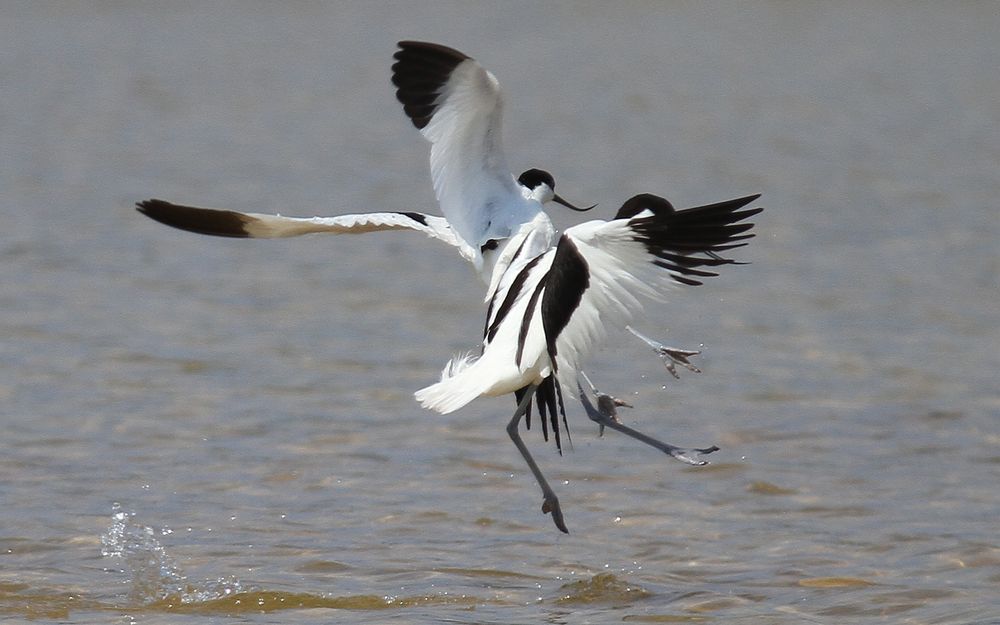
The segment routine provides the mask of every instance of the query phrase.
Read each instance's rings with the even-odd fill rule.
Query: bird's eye
[[[488,250],[494,250],[498,248],[499,244],[499,239],[491,239],[481,246],[481,252],[484,253]]]

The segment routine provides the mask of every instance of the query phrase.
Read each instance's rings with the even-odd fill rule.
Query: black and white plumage
[[[415,230],[456,248],[488,285],[481,357],[455,359],[446,367],[442,381],[416,392],[423,406],[448,413],[483,395],[515,394],[517,409],[507,425],[508,433],[543,490],[543,512],[551,512],[557,528],[567,531],[557,499],[517,432],[520,421],[537,404],[545,435],[550,422],[560,448],[559,415],[565,423],[564,391],[580,399],[589,417],[602,427],[612,428],[690,464],[705,464],[698,456],[718,449],[684,449],[663,443],[621,424],[614,413],[615,399],[594,389],[596,409],[575,379],[585,359],[611,326],[623,327],[641,308],[640,298],[660,299],[669,284],[697,285],[716,266],[735,263],[719,253],[745,244],[751,224],[738,223],[761,210],[743,208],[758,196],[676,212],[665,199],[643,194],[628,200],[611,221],[592,221],[572,227],[559,238],[542,206],[551,200],[581,211],[555,194],[552,175],[532,168],[515,179],[509,172],[500,139],[503,103],[498,80],[469,56],[434,43],[400,42],[392,69],[396,95],[413,125],[430,141],[433,186],[444,217],[408,211],[371,213],[307,218],[185,206],[155,199],[139,202],[136,209],[152,219],[183,230],[222,237],[279,238],[315,233],[351,234],[393,230]],[[667,347],[632,331],[659,353],[673,374],[673,362],[697,371],[686,359],[697,352]]]
[[[445,414],[459,409],[478,397],[516,393],[519,406],[507,429],[543,489],[545,511],[551,512],[558,529],[567,532],[557,499],[517,434],[517,425],[538,392],[539,411],[546,410],[557,433],[556,403],[562,412],[562,388],[574,393],[584,360],[605,336],[607,327],[624,327],[642,307],[640,299],[662,299],[670,284],[699,285],[702,278],[718,275],[709,268],[737,262],[719,254],[746,244],[753,223],[741,223],[763,209],[747,207],[758,195],[677,211],[663,198],[643,193],[628,200],[611,221],[593,220],[567,229],[553,246],[551,223],[542,212],[507,242],[494,271],[481,356],[448,363],[442,380],[415,393],[422,406]]]
[[[413,124],[431,144],[431,173],[434,190],[443,214],[459,238],[470,245],[481,247],[490,241],[502,241],[511,237],[522,224],[530,222],[548,201],[554,201],[575,210],[589,210],[575,207],[554,193],[554,183],[550,174],[538,169],[527,170],[516,180],[511,173],[501,143],[503,99],[499,83],[495,76],[473,59],[458,51],[438,44],[412,41],[401,41],[392,68],[392,82],[397,87],[396,96]],[[475,257],[475,250],[466,250],[465,254]],[[477,270],[483,266],[474,258]]]
[[[702,284],[698,279],[718,275],[704,268],[736,263],[718,253],[744,245],[753,223],[737,223],[760,212],[760,208],[739,210],[760,196],[751,196],[717,204],[677,211],[663,198],[647,194],[632,197],[611,221],[593,220],[567,229],[552,246],[553,229],[544,212],[528,223],[506,244],[494,275],[481,356],[458,373],[417,393],[418,400],[426,407],[448,414],[478,397],[511,393],[554,374],[565,386],[574,387],[584,358],[604,336],[606,327],[623,328],[642,307],[639,298],[660,299],[671,282],[689,285]]]

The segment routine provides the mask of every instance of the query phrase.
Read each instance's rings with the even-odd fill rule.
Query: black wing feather
[[[559,240],[548,275],[543,279],[545,290],[541,304],[541,315],[548,353],[553,368],[553,372],[557,372],[557,358],[556,339],[569,322],[582,300],[584,294],[590,284],[589,265],[569,236],[563,235]]]
[[[715,267],[728,264],[740,264],[734,260],[722,257],[718,253],[746,245],[746,240],[755,236],[749,232],[754,223],[738,223],[762,211],[762,208],[740,209],[759,198],[759,194],[698,207],[677,211],[666,200],[649,195],[636,196],[624,204],[618,215],[631,217],[629,224],[637,241],[641,242],[656,259],[653,264],[670,270],[675,281],[690,285],[700,285],[699,277],[715,277],[716,272],[701,270],[697,267]],[[653,215],[638,217],[645,210],[649,210]]]
[[[402,41],[398,44],[400,49],[393,55],[397,62],[392,65],[392,84],[397,87],[396,97],[403,106],[404,111],[416,128],[422,129],[430,122],[436,110],[440,93],[455,68],[470,57],[456,50],[438,44],[410,41]]]
[[[137,210],[154,220],[169,226],[183,230],[213,236],[240,238],[246,238],[250,236],[245,227],[247,220],[244,216],[237,212],[225,210],[207,209],[178,205],[160,199],[151,199],[136,203]]]

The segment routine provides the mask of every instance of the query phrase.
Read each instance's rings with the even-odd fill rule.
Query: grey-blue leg
[[[630,326],[625,326],[628,331],[651,347],[661,359],[666,369],[675,379],[679,379],[675,365],[678,364],[691,371],[699,374],[701,370],[689,362],[688,357],[700,354],[700,351],[683,349],[667,346],[640,333]]]
[[[716,445],[706,448],[682,448],[662,442],[620,423],[614,410],[614,399],[594,388],[593,391],[598,401],[598,406],[604,409],[595,408],[589,399],[587,392],[578,384],[579,396],[589,418],[603,428],[607,427],[622,433],[662,451],[672,457],[683,462],[697,466],[705,465],[709,462],[699,457],[720,450]]]
[[[538,385],[530,385],[524,394],[506,428],[508,434],[533,474],[543,493],[542,513],[552,513],[552,518],[557,528],[564,533],[569,533],[565,525],[559,502],[555,493],[548,483],[519,435],[518,428],[520,421],[530,405]]]

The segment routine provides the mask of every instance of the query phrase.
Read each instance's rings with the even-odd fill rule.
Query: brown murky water
[[[1000,206],[1000,11],[991,3],[880,4],[526,3],[441,4],[174,3],[142,6],[100,3],[7,3],[0,21],[0,209],[4,218],[0,242],[0,619],[92,623],[441,623],[1000,623]],[[395,40],[439,40],[481,58],[507,87],[507,148],[513,168],[546,167],[571,202],[599,202],[605,217],[633,193],[652,190],[686,206],[761,191],[765,210],[743,265],[648,312],[638,328],[674,344],[702,348],[701,373],[670,380],[655,357],[629,337],[617,336],[589,367],[600,386],[635,403],[626,422],[680,445],[721,445],[708,468],[687,468],[612,432],[601,440],[578,408],[571,408],[573,447],[561,457],[533,431],[526,439],[561,496],[571,534],[563,536],[540,511],[537,488],[502,429],[513,407],[508,399],[484,400],[446,418],[419,410],[410,393],[434,379],[451,353],[473,347],[482,322],[482,288],[450,249],[408,234],[270,241],[227,241],[172,231],[139,216],[130,206],[146,197],[301,215],[386,209],[433,210],[424,143],[399,111],[387,79]]]

